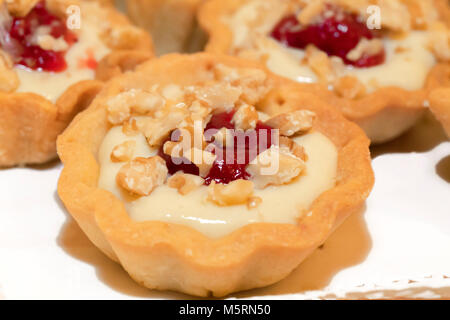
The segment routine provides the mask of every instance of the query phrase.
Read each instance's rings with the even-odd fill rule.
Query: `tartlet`
[[[123,74],[107,84],[87,109],[78,115],[57,141],[58,153],[64,165],[58,186],[58,193],[65,206],[92,242],[113,260],[119,262],[135,281],[149,288],[161,290],[172,290],[199,296],[223,296],[233,292],[269,285],[285,277],[329,235],[350,214],[360,210],[373,185],[374,179],[368,146],[369,141],[361,129],[296,83],[277,76],[254,63],[228,56],[201,53],[193,55],[171,54],[142,64],[132,73]],[[249,157],[251,148],[240,149],[238,141],[234,150],[246,150],[245,167],[238,167],[239,162],[220,162],[218,148],[213,152],[204,144],[212,138],[218,145],[229,146],[228,136],[218,134],[234,127],[238,132],[280,132],[279,141],[272,139],[258,140],[258,156]],[[201,151],[203,163],[185,153],[185,132],[192,132],[192,124],[198,122],[204,137],[193,144]],[[258,168],[260,156],[271,152],[280,155],[278,171],[262,175]],[[177,145],[183,145],[182,153],[174,153]],[[191,161],[177,163],[180,157]]]
[[[0,163],[0,167],[44,163],[56,158],[56,139],[77,113],[86,107],[103,85],[103,81],[124,71],[133,69],[136,64],[153,56],[152,41],[146,32],[131,25],[126,18],[110,6],[102,6],[94,1],[49,0],[45,1],[24,1],[10,2],[0,1]]]
[[[206,48],[208,52],[229,54],[259,61],[268,66],[271,71],[303,83],[306,90],[310,90],[341,110],[346,117],[360,125],[373,143],[382,143],[397,137],[411,127],[422,114],[427,101],[427,94],[433,89],[442,85],[440,81],[449,70],[450,50],[448,39],[450,19],[450,6],[446,0],[413,0],[371,1],[323,0],[313,1],[293,0],[275,1],[247,0],[243,1],[233,0],[228,1],[210,0],[199,9],[199,24],[210,35]],[[376,15],[378,8],[381,16],[380,29],[369,29],[369,23],[378,28]]]
[[[126,0],[127,12],[133,22],[150,32],[154,40],[155,46],[155,52],[159,55],[174,52],[192,52],[203,45],[202,38],[198,33],[197,26],[196,15],[198,7],[203,0]]]

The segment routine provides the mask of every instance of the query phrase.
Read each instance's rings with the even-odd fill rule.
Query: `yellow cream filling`
[[[156,154],[156,150],[151,150],[142,134],[132,137],[124,135],[121,127],[113,127],[106,135],[101,145],[98,155],[100,166],[100,174],[98,186],[113,193],[120,199],[125,202],[128,213],[134,221],[162,221],[189,226],[212,238],[224,236],[245,225],[260,222],[295,224],[298,217],[302,214],[306,214],[314,200],[321,194],[335,185],[337,166],[337,149],[329,139],[319,132],[312,132],[294,140],[304,147],[309,158],[306,164],[306,170],[304,174],[289,184],[280,186],[271,186],[261,190],[255,190],[254,195],[262,198],[262,202],[256,209],[248,209],[246,205],[240,205],[221,207],[207,201],[207,187],[203,186],[186,195],[180,195],[177,190],[164,185],[158,187],[148,196],[132,199],[116,184],[116,176],[120,168],[125,163],[115,163],[111,161],[110,154],[115,146],[129,140],[137,141],[133,157],[148,157]]]
[[[97,22],[82,17],[81,30],[74,30],[78,36],[78,41],[67,51],[66,56],[67,68],[65,71],[56,73],[52,72],[37,71],[19,66],[15,68],[20,80],[20,85],[16,92],[29,92],[38,94],[43,96],[54,103],[69,86],[83,80],[90,80],[95,78],[95,71],[85,66],[80,65],[80,61],[88,59],[90,51],[97,62],[111,51],[103,42],[100,37],[100,30]]]

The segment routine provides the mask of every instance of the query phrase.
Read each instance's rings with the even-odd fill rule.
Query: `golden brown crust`
[[[199,5],[203,0],[127,0],[127,11],[132,21],[137,25],[145,29],[151,33],[156,45],[155,52],[159,55],[172,52],[184,52],[189,49],[190,42],[196,40],[191,38],[195,35],[196,20],[195,16]]]
[[[450,137],[450,87],[445,88],[440,88],[435,90],[431,92],[429,99],[430,103],[430,108],[433,113],[436,117],[442,124],[446,132],[448,137]]]
[[[277,76],[264,69],[275,89],[256,106],[260,110],[272,114],[299,108],[306,108],[318,114],[314,129],[323,133],[336,145],[338,152],[337,186],[318,197],[311,207],[311,213],[300,218],[297,225],[265,223],[247,225],[220,239],[210,239],[194,229],[185,226],[156,221],[136,222],[128,216],[124,204],[112,194],[97,187],[99,168],[96,157],[100,145],[109,128],[105,101],[125,88],[144,88],[157,83],[161,85],[170,84],[188,85],[210,79],[212,67],[219,63],[236,68],[257,67],[254,63],[227,56],[203,53],[194,55],[169,55],[140,65],[135,73],[125,74],[108,83],[89,108],[77,116],[66,131],[58,139],[58,153],[64,165],[58,187],[58,194],[67,208],[93,242],[107,255],[120,263],[136,281],[150,288],[174,290],[200,296],[223,296],[232,292],[268,285],[280,280],[288,274],[336,228],[348,215],[360,208],[372,188],[374,180],[368,147],[369,141],[362,130],[313,95],[304,91],[297,83]]]
[[[97,80],[87,80],[73,84],[53,103],[39,95],[30,93],[0,93],[0,167],[7,167],[19,165],[44,163],[56,157],[56,138],[67,126],[76,114],[88,106],[95,96],[100,90],[103,84]],[[111,53],[100,62],[96,74],[97,79],[106,80],[119,73],[132,70],[136,64],[153,56],[151,38],[142,30],[136,29],[132,31],[142,40],[138,42],[126,40],[127,34],[123,35],[123,45],[127,50],[112,49]],[[104,7],[102,12],[109,20],[112,26],[125,27],[129,25],[128,20],[114,9],[109,7]],[[79,2],[75,1],[56,0],[47,2],[53,11],[60,11],[69,4]]]
[[[380,88],[374,92],[355,99],[344,98],[332,91],[328,90],[327,86],[318,84],[303,84],[303,90],[311,92],[316,94],[332,105],[337,107],[346,117],[360,125],[374,144],[386,142],[397,137],[413,126],[423,114],[427,96],[430,91],[443,85],[443,74],[450,68],[450,63],[442,62],[435,66],[429,74],[425,86],[420,90],[410,91],[395,87]],[[198,19],[201,26],[209,36],[209,41],[205,47],[206,52],[228,54],[232,47],[233,35],[230,29],[223,21],[223,17],[232,13],[243,2],[235,0],[227,1],[211,0],[201,6],[199,10]],[[448,23],[447,18],[450,14],[450,7],[445,0],[435,0],[435,4],[441,15],[441,20]]]

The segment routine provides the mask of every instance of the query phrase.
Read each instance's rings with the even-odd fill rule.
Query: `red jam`
[[[354,49],[362,38],[371,39],[378,37],[375,32],[367,28],[366,24],[360,21],[356,15],[335,10],[337,11],[332,17],[324,17],[320,23],[312,24],[305,27],[300,25],[295,15],[287,16],[277,24],[273,30],[271,36],[286,45],[293,48],[304,49],[308,44],[312,44],[330,56],[337,56],[343,59],[344,63],[350,65],[361,68],[375,66],[384,62],[385,58],[385,52],[383,49],[380,53],[371,56],[365,55],[356,61],[347,60],[346,56],[353,49]]]
[[[67,64],[65,60],[65,52],[57,52],[50,50],[45,50],[37,45],[31,43],[31,39],[36,32],[38,27],[47,26],[50,28],[50,35],[56,38],[63,38],[69,46],[73,44],[77,41],[76,35],[67,28],[64,20],[54,15],[47,10],[45,4],[45,0],[37,3],[33,10],[32,9],[26,17],[14,17],[10,32],[10,37],[16,44],[19,53],[15,58],[15,63],[29,68],[34,70],[54,72],[59,72],[63,71],[67,68]]]
[[[208,185],[213,181],[217,183],[227,184],[238,179],[248,179],[249,175],[246,170],[247,165],[260,153],[269,148],[273,144],[271,138],[272,128],[258,121],[255,130],[246,132],[240,131],[235,131],[234,140],[234,148],[219,147],[218,143],[215,148],[221,148],[220,152],[216,152],[217,157],[205,179],[205,184]],[[235,129],[232,119],[235,111],[220,113],[213,115],[205,129],[209,134],[205,135],[206,142],[213,142],[212,135],[222,128]],[[183,163],[179,165],[174,164],[170,156],[164,154],[161,147],[159,154],[166,162],[170,175],[180,171],[192,174],[199,175],[199,168],[185,159]],[[250,139],[247,137],[251,134],[255,134],[256,138],[256,145],[250,145]],[[176,142],[176,139],[171,140]]]

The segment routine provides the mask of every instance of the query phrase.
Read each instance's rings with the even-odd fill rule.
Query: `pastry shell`
[[[443,75],[450,69],[450,63],[441,62],[434,66],[428,75],[424,87],[419,90],[410,91],[394,86],[380,88],[375,91],[360,98],[354,99],[344,98],[329,90],[326,85],[316,84],[303,84],[303,90],[312,92],[321,97],[330,104],[336,107],[343,113],[345,117],[355,122],[362,127],[373,144],[383,143],[392,140],[411,128],[424,113],[427,97],[430,91],[442,85]],[[225,1],[217,0],[211,0],[201,6],[198,15],[198,21],[203,30],[210,36],[205,48],[206,52],[228,54],[232,46],[233,34],[222,18],[236,9],[243,2],[236,0]],[[441,20],[445,21],[450,14],[450,6],[443,1],[435,0],[442,16]]]
[[[197,33],[196,15],[199,4],[205,0],[127,0],[126,5],[128,14],[134,23],[150,32],[155,42],[155,50],[156,54],[160,55],[172,52],[184,52],[199,49],[202,44],[200,37]]]
[[[137,43],[121,39],[121,48],[111,48],[111,52],[100,61],[96,73],[96,79],[80,81],[69,86],[61,96],[54,103],[37,94],[12,92],[10,93],[0,92],[0,167],[8,167],[29,164],[41,164],[56,158],[56,138],[67,126],[76,114],[88,106],[97,93],[101,90],[103,84],[102,80],[108,80],[110,77],[132,69],[140,62],[153,57],[153,47],[151,38],[146,32],[138,30],[141,41]],[[128,19],[111,7],[102,7],[101,10],[106,10],[107,17],[112,26],[129,25]],[[57,1],[47,0],[48,4],[59,10],[65,8],[72,3],[79,3],[75,1]]]
[[[111,193],[98,188],[99,166],[97,155],[100,145],[109,128],[105,103],[108,98],[127,88],[144,88],[156,83],[187,85],[203,81],[211,77],[211,68],[219,63],[236,68],[247,68],[256,64],[229,56],[200,53],[193,55],[171,54],[142,64],[136,72],[122,75],[107,84],[88,109],[79,114],[64,133],[57,139],[58,153],[64,165],[58,186],[58,193],[66,207],[92,242],[110,258],[120,263],[135,281],[149,288],[161,290],[173,290],[197,296],[222,296],[238,291],[269,285],[283,279],[318,246],[323,243],[333,230],[348,216],[362,207],[374,183],[374,179],[368,146],[369,141],[361,129],[312,94],[303,91],[297,83],[277,76],[264,69],[275,88],[256,107],[269,114],[301,108],[306,108],[316,113],[318,118],[314,128],[327,136],[338,148],[338,165],[336,186],[320,195],[311,206],[309,214],[302,215],[297,225],[268,223],[258,223],[247,225],[219,239],[211,239],[187,226],[156,221],[136,222],[129,217],[123,203]]]
[[[450,137],[450,87],[446,87],[448,88],[443,88],[437,89],[431,92],[429,100],[430,100],[430,108],[433,113],[436,117],[441,123],[446,132],[448,137]]]

